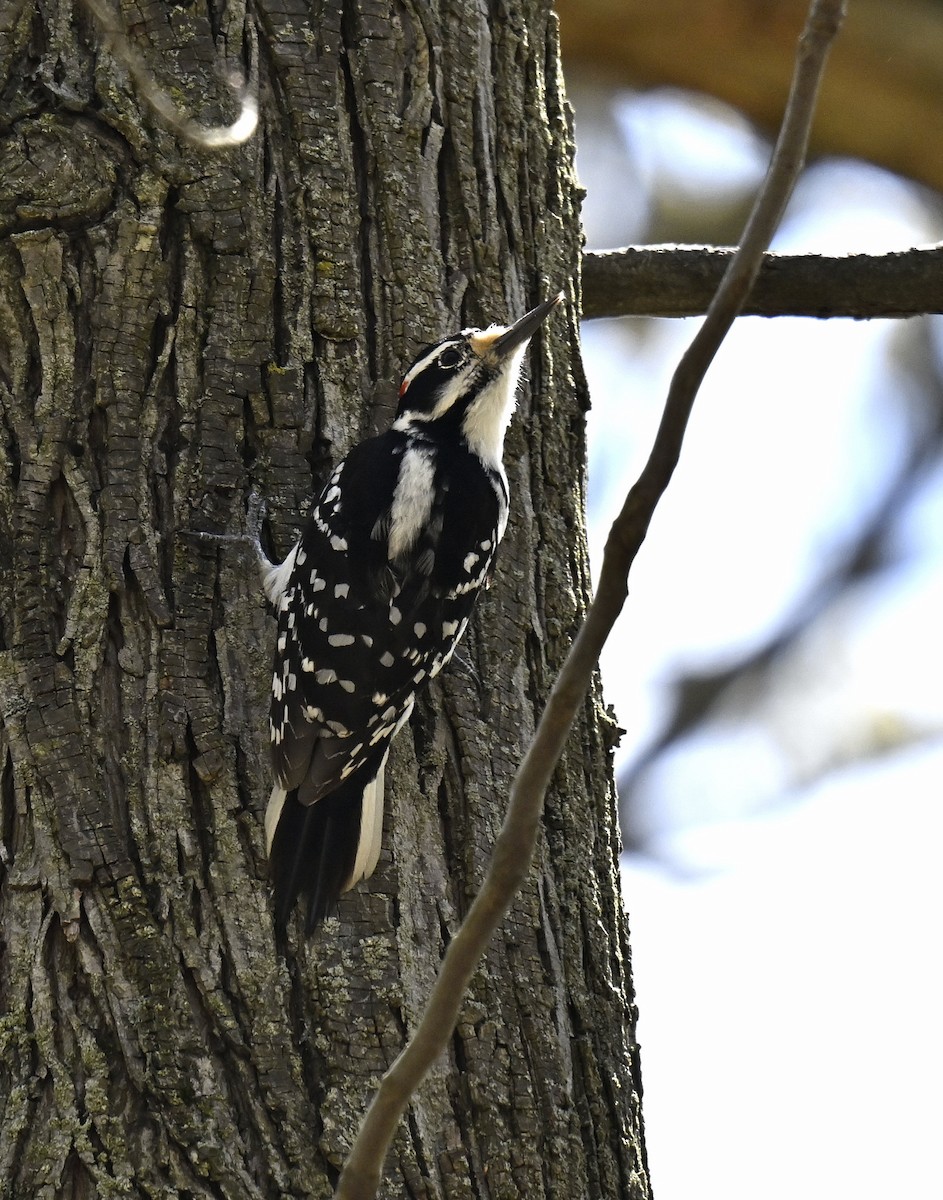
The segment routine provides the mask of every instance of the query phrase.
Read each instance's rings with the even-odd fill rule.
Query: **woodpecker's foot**
[[[254,550],[259,563],[260,570],[268,570],[273,565],[261,547],[260,536],[266,513],[265,501],[257,491],[253,490],[248,498],[245,533],[219,533],[189,529],[183,529],[178,532],[184,536],[200,540],[241,545],[249,547]]]

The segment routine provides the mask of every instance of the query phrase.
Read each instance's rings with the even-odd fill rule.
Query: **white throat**
[[[516,390],[525,347],[520,350],[491,383],[484,388],[469,407],[462,421],[462,430],[471,450],[488,465],[498,470],[502,469],[504,438],[516,405]]]

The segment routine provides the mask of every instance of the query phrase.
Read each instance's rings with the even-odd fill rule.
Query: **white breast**
[[[435,468],[433,455],[426,449],[413,446],[405,451],[392,501],[388,549],[388,558],[392,560],[408,552],[429,520],[434,496],[434,484]]]

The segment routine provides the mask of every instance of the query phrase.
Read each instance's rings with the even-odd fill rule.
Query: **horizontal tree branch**
[[[833,257],[813,254],[792,255],[766,253],[756,282],[743,310],[743,315],[873,318],[895,318],[943,312],[943,245],[878,255],[858,254]],[[668,245],[585,252],[582,259],[583,313],[585,319],[634,315],[672,317],[704,314],[735,251],[725,248]]]

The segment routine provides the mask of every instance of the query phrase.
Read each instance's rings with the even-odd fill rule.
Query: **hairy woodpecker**
[[[562,292],[508,326],[466,329],[422,350],[402,378],[396,418],[387,432],[358,444],[334,469],[298,542],[279,566],[260,555],[265,591],[278,616],[269,727],[275,782],[265,818],[278,928],[284,927],[299,895],[305,899],[307,933],[334,908],[339,895],[373,873],[380,853],[383,807],[383,774],[391,740],[408,720],[418,691],[446,665],[465,630],[481,587],[487,586],[508,516],[508,484],[502,461],[504,435],[512,413],[521,364],[530,337],[562,297]]]

